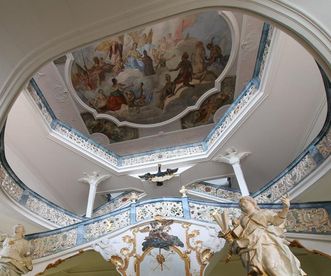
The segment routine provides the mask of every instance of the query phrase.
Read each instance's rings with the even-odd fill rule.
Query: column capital
[[[84,177],[78,179],[79,182],[85,183],[90,185],[94,185],[96,186],[103,181],[108,179],[112,176],[108,174],[101,175],[99,172],[94,171],[90,174],[89,174],[85,172],[83,173]]]
[[[215,156],[212,160],[214,161],[221,162],[233,165],[240,162],[240,160],[244,159],[246,157],[250,154],[252,153],[248,152],[239,152],[234,148],[230,148],[226,150],[225,153]]]

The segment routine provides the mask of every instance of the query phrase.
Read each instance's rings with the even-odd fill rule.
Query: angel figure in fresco
[[[140,50],[140,52],[143,52],[144,50],[148,52],[153,48],[152,39],[153,41],[153,31],[151,28],[149,32],[147,33],[149,34],[144,33],[142,34],[144,35],[140,36],[137,42],[138,43],[138,47]]]
[[[124,69],[123,58],[123,35],[115,39],[106,40],[100,43],[100,44],[96,46],[95,51],[106,52],[110,61],[111,68],[113,72],[117,75],[119,73]]]
[[[142,59],[143,56],[141,54],[138,50],[137,48],[138,46],[137,42],[133,42],[133,43],[130,50],[129,50],[127,54],[125,67],[131,69],[137,69],[143,72],[144,66]]]
[[[12,237],[7,237],[4,241],[1,249],[0,250],[0,276],[19,276],[27,273],[32,270],[32,256],[31,258],[32,248],[30,242],[24,239],[25,229],[23,225],[19,224],[13,227],[14,232]]]
[[[233,221],[233,228],[229,226],[229,219],[226,213],[219,214],[213,213],[215,219],[222,229],[219,236],[229,241],[231,251],[227,260],[231,259],[231,252],[239,255],[246,270],[248,275],[295,276],[307,275],[300,267],[300,262],[289,249],[289,243],[284,236],[284,225],[290,204],[288,197],[282,197],[283,209],[278,212],[267,210],[263,210],[258,207],[256,200],[249,196],[245,196],[240,199],[239,204],[242,214],[238,221]]]
[[[167,58],[165,53],[161,51],[160,47],[157,48],[153,48],[151,51],[153,57],[153,61],[154,61],[156,65],[155,67],[155,71],[157,71],[159,69],[167,68],[167,62],[176,57],[176,56],[174,53],[172,56],[168,57]]]
[[[112,40],[112,41],[109,47],[109,58],[111,62],[114,66],[113,71],[117,74],[124,68],[123,63],[123,35],[116,40]]]

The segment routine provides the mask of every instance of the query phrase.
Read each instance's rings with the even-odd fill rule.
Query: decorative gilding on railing
[[[34,254],[34,259],[51,255],[63,250],[69,249],[102,237],[120,230],[122,231],[128,227],[134,227],[159,216],[182,221],[187,220],[199,222],[216,224],[211,214],[214,211],[222,212],[226,210],[231,218],[238,218],[241,213],[238,204],[230,203],[214,203],[197,201],[186,198],[162,198],[160,201],[156,200],[148,200],[144,202],[137,203],[133,203],[129,206],[100,217],[95,218],[56,230],[28,235],[25,237],[34,243],[36,250]],[[292,204],[287,220],[286,228],[288,232],[303,233],[326,234],[331,234],[331,223],[330,218],[331,202],[318,203]],[[261,208],[280,210],[281,204],[261,204]],[[136,219],[131,216],[133,214]]]
[[[266,63],[267,57],[269,52],[273,34],[274,32],[274,28],[273,26],[268,24],[264,24],[261,37],[261,40],[258,51],[257,58],[253,74],[253,78],[257,78],[261,80],[263,75]]]
[[[173,147],[168,148],[164,149],[154,150],[149,152],[138,154],[133,154],[126,156],[121,157],[121,164],[123,167],[127,167],[144,164],[148,163],[159,162],[167,160],[170,160],[178,158],[184,158],[192,157],[196,156],[205,152],[204,147],[202,143],[197,143],[195,144],[191,144],[183,146]]]

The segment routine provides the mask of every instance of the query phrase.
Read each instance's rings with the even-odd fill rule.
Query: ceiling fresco
[[[228,105],[232,103],[234,98],[236,76],[230,76],[223,79],[221,87],[221,91],[210,96],[202,103],[199,109],[190,112],[181,119],[181,125],[182,129],[190,128],[195,127],[202,125],[213,123],[215,122],[214,117],[217,110],[223,106]]]
[[[138,129],[130,127],[124,126],[119,127],[113,122],[106,119],[95,119],[93,115],[89,112],[85,112],[80,114],[90,134],[98,133],[102,133],[108,137],[110,143],[120,142],[139,138]]]
[[[209,11],[175,18],[144,28],[100,41],[72,53],[73,60],[70,68],[71,82],[75,95],[87,110],[103,115],[102,118],[116,118],[117,122],[126,122],[140,125],[161,123],[177,116],[181,117],[185,115],[184,110],[188,107],[196,105],[199,99],[203,97],[200,101],[204,101],[213,92],[209,90],[215,86],[215,81],[222,72],[228,61],[232,45],[231,31],[225,19],[216,11]],[[206,123],[210,119],[205,118]]]

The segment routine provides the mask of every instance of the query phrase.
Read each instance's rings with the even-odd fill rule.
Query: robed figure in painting
[[[19,224],[14,227],[14,235],[11,237],[7,237],[4,241],[2,247],[0,251],[0,276],[19,276],[27,273],[32,270],[32,266],[31,249],[30,242],[24,239],[25,230],[23,225]]]
[[[249,275],[288,276],[299,276],[307,274],[300,268],[300,262],[289,249],[289,242],[285,239],[283,226],[290,206],[289,199],[285,197],[282,198],[283,208],[280,212],[275,212],[268,210],[263,210],[259,208],[255,199],[247,196],[241,198],[239,203],[242,213],[242,215],[239,220],[233,222],[233,228],[229,228],[229,220],[226,213],[221,214],[213,213],[214,217],[222,229],[220,236],[224,238],[230,243],[231,249],[231,253],[235,253],[239,255]]]

